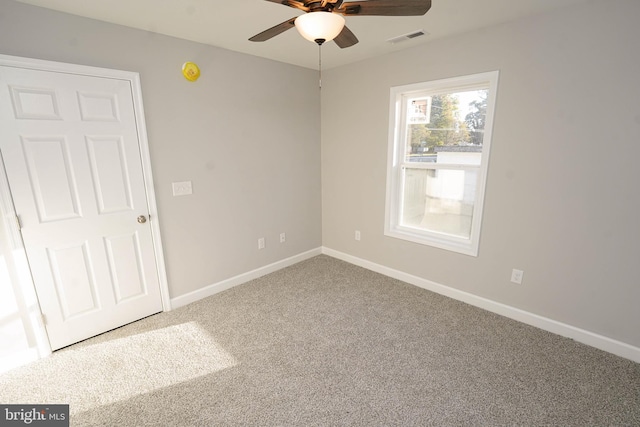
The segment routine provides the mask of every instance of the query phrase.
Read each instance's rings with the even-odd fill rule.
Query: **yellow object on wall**
[[[199,78],[200,74],[200,70],[199,68],[195,63],[191,62],[185,62],[182,67],[182,72],[185,78],[190,81],[195,81]]]

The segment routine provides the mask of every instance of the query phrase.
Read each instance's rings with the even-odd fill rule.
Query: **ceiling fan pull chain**
[[[322,87],[322,57],[321,53],[322,45],[321,43],[318,44],[319,52],[319,87],[320,91]]]

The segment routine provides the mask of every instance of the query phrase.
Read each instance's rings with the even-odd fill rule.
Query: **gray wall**
[[[171,297],[175,297],[234,276],[317,247],[321,245],[320,140],[320,107],[316,72],[306,69],[200,44],[38,8],[7,0],[0,0],[0,53],[5,54],[140,72],[153,172]],[[188,60],[198,63],[203,73],[194,84],[182,78],[181,65]],[[171,181],[193,181],[193,196],[172,197]],[[258,237],[266,237],[267,249],[257,251]],[[287,232],[287,243],[279,244],[278,238],[280,232]]]
[[[443,40],[324,72],[322,95],[322,150],[323,246],[640,347],[640,276],[637,269],[640,258],[640,166],[640,50],[636,47],[640,37],[640,3],[636,0],[616,0],[595,2]],[[500,75],[479,256],[475,258],[383,236],[389,113],[389,88],[393,86],[499,69]],[[525,270],[523,286],[510,284],[511,268]],[[354,241],[354,229],[362,230],[362,241]]]
[[[640,3],[634,0],[609,0],[499,26],[323,72],[321,116],[316,72],[220,49],[37,8],[7,0],[0,0],[0,53],[140,72],[154,176],[172,298],[321,245],[640,347],[639,280],[636,266],[640,252],[639,190],[640,170],[635,161],[640,157],[640,57],[635,45],[640,38]],[[383,236],[389,90],[393,86],[497,69],[501,72],[479,257],[474,258]],[[179,66],[188,59],[200,64],[203,77],[195,84],[182,79]],[[171,181],[193,180],[193,196],[171,197]],[[524,285],[516,286],[509,283],[511,268],[524,269]],[[257,252],[256,239],[267,237],[267,250]],[[320,196],[320,134],[322,138],[322,200]],[[287,232],[287,244],[276,243],[279,232]],[[353,241],[354,229],[362,230],[362,242]]]

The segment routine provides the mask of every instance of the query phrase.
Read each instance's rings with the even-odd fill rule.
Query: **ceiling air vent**
[[[395,44],[404,41],[412,39],[426,35],[428,35],[428,33],[423,30],[418,30],[413,32],[392,38],[387,40],[388,43]]]

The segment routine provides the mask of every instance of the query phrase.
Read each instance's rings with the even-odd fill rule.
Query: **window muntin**
[[[390,145],[385,233],[390,236],[477,256],[493,110],[498,72],[492,72],[462,77],[393,88],[391,93]]]

